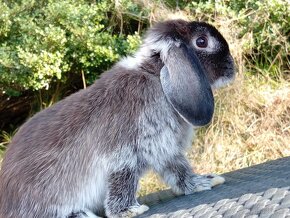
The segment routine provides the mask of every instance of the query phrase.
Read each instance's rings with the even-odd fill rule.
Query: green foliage
[[[85,73],[87,79],[86,83],[92,83],[100,73],[109,68],[120,56],[130,52],[136,48],[136,35],[129,36],[126,41],[126,36],[114,34],[110,24],[109,13],[115,10],[113,2],[107,1],[100,1],[97,3],[91,3],[88,1],[77,0],[79,1],[68,0],[58,1],[54,0],[46,1],[37,1],[23,0],[7,4],[1,0],[0,5],[0,44],[0,89],[10,95],[17,95],[24,90],[30,90],[49,89],[51,84],[58,80],[64,82],[75,73],[81,75],[80,71]]]
[[[139,34],[136,31],[134,35],[128,35],[127,40],[126,40],[128,45],[125,51],[125,53],[130,54],[131,54],[135,51],[136,51],[139,46],[141,42],[141,38]]]
[[[289,73],[289,60],[287,57],[290,48],[289,43],[289,38],[290,28],[289,24],[290,20],[289,15],[289,9],[290,5],[289,2],[280,0],[267,0],[269,1],[261,2],[257,1],[255,6],[257,10],[245,18],[247,23],[248,31],[251,31],[253,35],[253,45],[252,50],[248,57],[251,59],[254,66],[265,70],[270,73],[271,76],[275,78],[282,72]],[[248,10],[245,7],[244,11]]]
[[[48,89],[53,86],[52,83],[60,82],[64,84],[68,82],[69,78],[77,78],[81,79],[83,74],[87,84],[91,84],[103,71],[107,69],[122,56],[131,53],[136,50],[141,41],[140,34],[149,22],[149,15],[155,11],[154,6],[150,7],[140,1],[131,1],[127,0],[115,1],[108,0],[98,1],[81,0],[43,1],[20,0],[10,1],[0,0],[0,91],[12,96],[19,96],[23,90],[35,90]],[[196,19],[214,22],[217,17],[223,17],[234,20],[238,29],[238,34],[240,38],[251,35],[250,39],[243,46],[245,56],[250,59],[248,67],[266,69],[274,77],[280,72],[289,73],[289,61],[287,57],[289,49],[288,37],[289,33],[289,2],[282,0],[272,0],[260,1],[250,0],[244,1],[240,0],[232,1],[185,1],[159,0],[154,4],[163,4],[172,9],[183,9]]]

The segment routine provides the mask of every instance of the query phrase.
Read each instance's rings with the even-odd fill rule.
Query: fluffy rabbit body
[[[74,94],[38,113],[24,124],[15,135],[4,158],[0,175],[0,218],[54,218],[77,217],[93,217],[104,212],[109,217],[128,217],[143,213],[149,208],[144,205],[139,205],[135,196],[139,178],[147,169],[152,168],[178,193],[189,194],[197,191],[208,190],[214,185],[224,182],[222,178],[213,176],[208,177],[194,174],[184,155],[185,149],[191,145],[194,128],[209,123],[213,115],[214,101],[211,88],[229,83],[234,77],[234,64],[226,41],[213,26],[200,22],[189,22],[181,20],[172,20],[158,24],[149,30],[142,45],[134,57],[127,57],[116,64],[91,86]]]

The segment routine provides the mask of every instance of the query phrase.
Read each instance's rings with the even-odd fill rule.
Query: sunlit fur
[[[38,113],[26,122],[18,131],[10,144],[3,160],[0,175],[0,218],[31,218],[88,217],[105,214],[109,217],[128,217],[145,212],[148,208],[143,205],[139,205],[136,199],[136,191],[139,179],[150,168],[157,172],[172,188],[176,192],[180,194],[190,194],[197,191],[208,190],[213,186],[223,182],[223,180],[194,174],[184,155],[185,151],[191,144],[194,133],[193,125],[180,115],[184,111],[177,111],[172,102],[168,102],[171,94],[165,93],[160,81],[160,72],[166,63],[177,62],[179,57],[174,55],[171,51],[183,46],[197,53],[193,60],[189,60],[185,52],[182,57],[187,59],[181,62],[186,65],[187,69],[200,70],[200,72],[188,72],[193,74],[197,73],[209,79],[204,81],[188,81],[194,84],[192,88],[193,93],[200,93],[207,83],[216,86],[226,80],[222,77],[233,78],[233,62],[227,58],[226,74],[212,61],[212,57],[218,61],[218,57],[194,49],[192,42],[195,36],[195,28],[212,36],[219,45],[219,50],[214,55],[220,55],[220,60],[224,60],[224,56],[230,56],[227,44],[215,28],[205,23],[191,22],[180,20],[174,20],[158,24],[148,31],[140,48],[134,56],[125,58],[116,64],[91,86],[72,95],[60,101],[54,105]],[[178,77],[178,69],[184,69],[182,65],[168,67],[168,72]],[[204,100],[192,95],[192,102]],[[179,94],[187,91],[180,89]]]

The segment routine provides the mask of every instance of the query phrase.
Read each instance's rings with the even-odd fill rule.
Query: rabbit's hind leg
[[[126,167],[116,172],[110,174],[109,179],[108,191],[106,199],[105,204],[106,215],[111,218],[126,218],[135,216],[143,213],[149,209],[149,207],[145,205],[139,205],[136,199],[136,193],[138,181],[139,177],[136,169]]]

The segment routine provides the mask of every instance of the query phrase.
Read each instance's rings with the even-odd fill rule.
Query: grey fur
[[[3,161],[0,176],[0,218],[61,218],[78,215],[83,216],[88,210],[98,214],[106,213],[109,217],[127,217],[141,213],[148,208],[138,204],[135,197],[137,184],[141,176],[148,168],[152,168],[161,175],[164,179],[176,192],[188,194],[198,191],[210,189],[212,185],[210,178],[193,174],[189,164],[184,156],[185,148],[190,146],[193,134],[193,127],[168,100],[168,96],[164,94],[160,79],[160,72],[169,59],[168,52],[174,46],[178,48],[181,44],[186,45],[191,52],[195,52],[200,61],[198,65],[205,69],[198,73],[206,74],[209,83],[213,86],[214,82],[222,78],[227,81],[233,78],[233,63],[226,42],[214,27],[204,23],[175,20],[158,24],[149,31],[140,50],[136,53],[136,57],[129,57],[116,64],[112,69],[105,73],[93,85],[70,96],[50,107],[38,113],[23,125],[16,134],[9,146]],[[214,53],[196,50],[191,41],[193,37],[200,33],[207,34],[219,43]],[[220,54],[220,59],[212,58]],[[205,86],[199,82],[194,84]],[[226,66],[220,69],[216,66]],[[227,63],[220,63],[225,59]],[[184,62],[189,63],[191,59]]]

